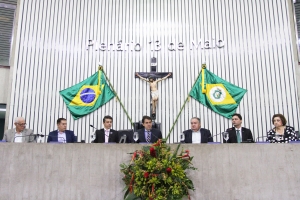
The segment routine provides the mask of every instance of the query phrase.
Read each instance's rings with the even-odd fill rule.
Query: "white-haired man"
[[[26,127],[26,122],[24,118],[22,117],[17,117],[14,122],[15,128],[6,130],[4,134],[3,140],[7,142],[25,143],[36,142],[34,132],[33,134],[33,130],[24,128]]]

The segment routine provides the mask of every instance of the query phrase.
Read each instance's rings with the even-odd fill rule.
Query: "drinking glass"
[[[225,132],[222,133],[223,137],[226,142],[226,144],[229,138],[229,133],[225,131]]]
[[[139,138],[139,136],[138,132],[134,132],[133,137],[134,141],[137,142]]]
[[[184,143],[185,139],[185,134],[182,132],[180,135],[180,142],[183,143]]]

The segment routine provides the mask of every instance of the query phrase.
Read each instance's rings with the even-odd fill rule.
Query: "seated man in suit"
[[[138,130],[139,139],[138,142],[145,143],[154,143],[158,141],[158,139],[162,139],[162,134],[160,130],[152,128],[152,118],[148,116],[143,116],[142,121],[142,126],[143,124],[144,128]]]
[[[229,138],[227,142],[228,143],[240,143],[244,141],[246,141],[253,142],[253,138],[251,130],[243,127],[241,127],[242,121],[242,117],[240,114],[236,113],[232,115],[232,121],[233,127],[226,130],[229,134]],[[226,143],[225,139],[224,141],[223,139],[223,143]]]
[[[67,120],[64,118],[60,118],[58,119],[57,120],[57,125],[58,129],[49,133],[47,141],[47,143],[54,142],[69,143],[73,143],[77,142],[73,131],[69,130],[66,130],[67,124]]]
[[[114,119],[110,116],[105,116],[103,119],[103,124],[104,128],[101,129],[96,131],[94,143],[118,143],[119,141],[118,131],[111,129],[113,120]]]
[[[211,135],[210,130],[202,128],[201,127],[201,123],[200,118],[194,117],[191,120],[191,129],[187,130],[183,132],[185,135],[185,143],[202,143],[213,142],[213,139]]]
[[[17,117],[14,122],[15,128],[13,129],[6,130],[4,134],[3,140],[7,142],[23,143],[27,143],[36,142],[34,132],[33,134],[33,130],[24,128],[26,127],[26,122],[24,118],[22,117]]]

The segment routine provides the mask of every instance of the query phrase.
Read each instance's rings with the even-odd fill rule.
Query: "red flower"
[[[152,157],[156,157],[156,152],[154,148],[152,147],[150,147],[150,154]]]
[[[144,173],[144,178],[148,178],[149,177],[149,173],[147,172]]]
[[[131,162],[132,161],[135,159],[135,158],[137,154],[137,152],[134,152],[132,156]]]
[[[162,140],[161,139],[157,139],[159,140],[151,146],[161,146]]]
[[[172,171],[173,170],[169,167],[166,169],[167,173],[171,173]]]

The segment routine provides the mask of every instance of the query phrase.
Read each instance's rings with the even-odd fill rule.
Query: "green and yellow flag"
[[[65,89],[59,92],[67,106],[72,115],[75,120],[80,118],[96,110],[112,99],[115,95],[111,89],[106,82],[105,77],[102,70],[100,70],[88,78],[81,82],[75,85]]]
[[[203,68],[199,77],[191,90],[190,95],[192,97],[198,101],[205,106],[211,109],[217,113],[227,118],[231,118],[235,112],[239,104],[247,90],[243,89],[224,80],[214,74],[207,69]]]

